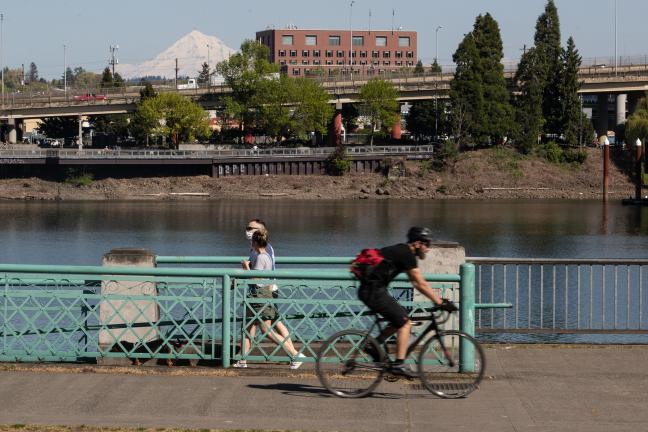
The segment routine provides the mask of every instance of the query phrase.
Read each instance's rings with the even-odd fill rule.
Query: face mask
[[[246,239],[249,241],[251,241],[253,237],[254,232],[256,231],[252,230],[247,231],[246,229],[245,233]]]
[[[422,248],[418,247],[415,251],[416,256],[421,260],[423,260],[425,257],[425,252],[423,252]]]

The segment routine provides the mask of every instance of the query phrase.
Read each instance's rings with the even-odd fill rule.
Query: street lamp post
[[[210,77],[211,73],[210,66],[210,44],[206,44],[207,48],[207,83],[206,83],[208,88],[210,87],[210,83],[211,81]]]
[[[4,14],[0,12],[0,70],[1,92],[1,103],[4,108],[4,74],[3,53],[4,55],[3,44],[4,41],[3,36],[3,28]]]
[[[353,78],[353,41],[352,20],[352,9],[355,2],[355,0],[350,1],[350,17],[349,21],[350,25],[350,46],[349,59],[350,75],[351,81]]]
[[[437,81],[435,81],[435,92],[434,96],[435,110],[435,138],[438,137],[438,96],[437,92],[438,90]],[[443,26],[437,26],[435,33],[435,64],[439,67],[438,60],[438,32],[443,29]]]
[[[66,101],[67,99],[67,75],[66,54],[66,46],[64,43],[63,48],[63,63],[64,61],[63,67],[64,87],[64,95]]]

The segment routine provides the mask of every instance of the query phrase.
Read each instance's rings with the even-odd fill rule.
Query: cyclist
[[[417,376],[411,369],[404,364],[412,325],[407,312],[387,291],[388,284],[401,272],[405,272],[414,288],[447,311],[452,312],[458,309],[450,300],[440,298],[433,290],[423,277],[417,263],[417,258],[424,259],[432,241],[432,233],[430,229],[423,227],[411,227],[407,234],[407,243],[398,244],[380,249],[383,261],[373,268],[369,274],[362,278],[358,292],[358,297],[371,311],[380,314],[390,323],[377,338],[380,345],[392,334],[397,333],[397,348],[396,359],[390,366],[390,372],[396,375],[411,377]],[[366,350],[374,359],[378,359],[378,353],[372,352],[373,345],[369,345]]]

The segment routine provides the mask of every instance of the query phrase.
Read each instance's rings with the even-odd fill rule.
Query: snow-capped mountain
[[[196,77],[202,68],[202,64],[208,61],[212,70],[218,62],[228,58],[235,50],[227,46],[218,37],[206,35],[197,30],[193,30],[181,38],[168,48],[152,59],[139,64],[120,64],[116,66],[116,72],[120,73],[124,78],[134,78],[148,76],[158,76],[171,78],[175,76],[175,60],[178,59],[178,76]]]

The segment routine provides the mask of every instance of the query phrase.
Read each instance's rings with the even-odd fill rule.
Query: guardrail
[[[513,342],[648,343],[648,289],[648,260],[634,259],[599,259],[493,258],[467,257],[466,261],[476,265],[476,304],[513,304],[511,309],[498,309],[478,308],[476,318],[476,332],[489,341]],[[353,257],[276,257],[277,265],[304,265],[313,266],[348,265]],[[245,257],[187,257],[157,256],[158,264],[239,264]]]
[[[296,148],[242,149],[204,150],[109,150],[85,149],[81,150],[67,149],[40,149],[28,150],[12,149],[0,150],[0,158],[7,159],[17,158],[28,159],[48,158],[71,159],[208,159],[233,158],[290,157],[328,156],[336,149],[332,147],[323,147],[307,148]],[[346,150],[349,155],[362,155],[375,156],[394,155],[431,154],[433,150],[433,145],[422,145],[420,146],[375,146],[347,147]]]
[[[270,351],[257,337],[248,356],[236,352],[239,339],[255,316],[255,304],[272,302],[276,305],[297,349],[309,357],[304,361],[313,361],[318,345],[323,338],[346,326],[364,324],[368,319],[364,305],[356,299],[355,280],[347,270],[307,270],[250,271],[230,269],[190,268],[152,268],[18,265],[0,264],[0,361],[79,361],[105,357],[117,357],[134,359],[201,360],[219,360],[228,368],[232,359],[246,358],[267,361],[288,360],[279,347]],[[432,283],[459,283],[460,327],[470,334],[474,333],[474,308],[499,305],[475,305],[474,300],[474,266],[465,264],[458,275],[424,275]],[[142,284],[153,284],[158,295],[141,295],[109,294],[102,290],[123,282],[132,287]],[[246,294],[248,285],[266,282],[278,285],[280,295],[278,299],[249,298]],[[420,313],[429,302],[414,302],[405,286],[410,284],[402,277],[395,282],[412,314]],[[158,311],[157,319],[148,318],[147,312],[152,308]],[[99,344],[100,334],[109,339],[109,343]],[[127,309],[134,318],[124,319]]]

